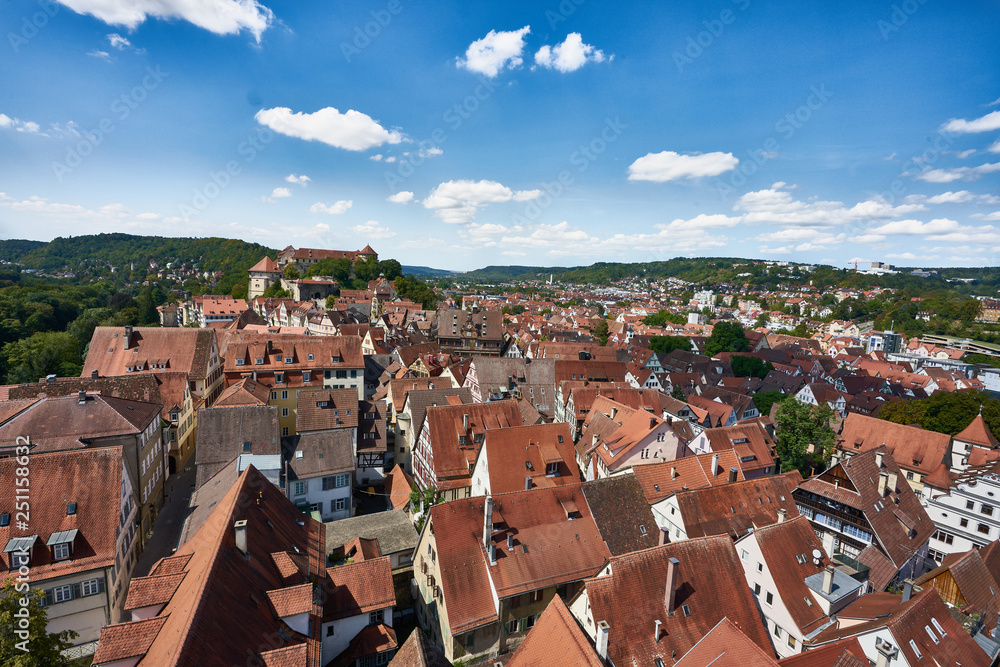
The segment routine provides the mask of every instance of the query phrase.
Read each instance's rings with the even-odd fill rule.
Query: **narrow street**
[[[193,493],[196,476],[193,460],[186,468],[168,478],[165,485],[166,500],[153,527],[152,532],[145,549],[139,557],[133,575],[135,577],[146,576],[159,559],[170,555],[176,547],[185,520],[190,499]]]

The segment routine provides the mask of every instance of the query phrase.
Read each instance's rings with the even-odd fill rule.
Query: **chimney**
[[[508,551],[513,551],[514,547],[514,539],[513,534],[508,534],[507,537],[507,547]]]
[[[129,349],[131,346],[131,339],[133,332],[133,325],[126,325],[124,328],[124,349]]]
[[[881,469],[881,468],[883,464],[883,453],[881,452],[877,452],[875,458],[876,463],[877,467]]]
[[[895,472],[889,472],[888,475],[888,490],[894,493],[898,492],[897,482],[898,480],[898,474]]]
[[[94,368],[91,372],[91,379],[97,379],[99,376],[98,370]]]
[[[777,523],[784,523],[786,519],[787,513],[786,509],[782,508],[777,510]]]
[[[469,429],[469,415],[466,413],[467,414],[463,414],[463,431],[467,432]]]
[[[492,543],[490,543],[487,548],[490,565],[493,566],[497,564],[496,546]]]
[[[660,628],[663,623],[659,620],[655,620],[654,639],[654,643],[658,643],[660,635]]]
[[[607,652],[608,648],[610,627],[606,620],[598,621],[597,628],[596,644],[595,648],[598,655],[601,659],[603,661],[607,660]]]
[[[831,595],[833,588],[833,581],[835,568],[831,565],[827,565],[824,570],[823,577],[822,592],[826,595]]]
[[[729,483],[736,483],[738,476],[738,469],[735,467],[731,467],[729,471],[729,475],[728,479]]]
[[[678,475],[677,471],[675,466],[671,466],[671,479],[676,479]]]
[[[718,467],[719,457],[718,453],[713,453],[711,467],[711,474],[714,478],[718,471]]]
[[[234,526],[235,540],[235,546],[244,556],[248,556],[247,529],[247,520],[240,520],[235,522]]]
[[[1000,612],[998,612],[998,616],[996,625],[992,634],[992,638],[995,642],[1000,640]]]
[[[876,638],[875,647],[877,653],[875,667],[890,667],[890,663],[898,654],[898,649],[888,642],[888,641]]]
[[[908,602],[912,596],[913,582],[912,578],[908,578],[904,580],[904,587],[902,597],[902,602]]]
[[[662,546],[668,542],[668,530],[665,528],[661,528],[659,531],[658,546]]]
[[[493,501],[491,496],[487,496],[485,503],[484,539],[483,537],[484,545],[488,547],[492,543],[493,523]]]
[[[878,488],[878,492],[880,497],[885,497],[887,494],[887,489],[888,473],[883,472],[879,474]]]
[[[86,403],[86,391],[81,389],[78,393],[78,404],[82,405]]]
[[[831,468],[837,465],[839,461],[839,457],[835,452],[831,457],[830,462],[830,466]]]
[[[530,476],[526,476],[525,479],[525,485],[524,489],[526,490],[530,490],[531,489],[533,485],[532,480]]]
[[[672,617],[674,613],[675,601],[677,586],[678,571],[679,563],[678,559],[671,557],[668,561],[667,577],[665,595],[665,605],[668,617]]]

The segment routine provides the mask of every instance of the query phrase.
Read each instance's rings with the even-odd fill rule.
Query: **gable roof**
[[[714,667],[777,667],[777,663],[770,652],[766,652],[753,642],[735,625],[726,616],[675,663],[676,667],[703,667],[707,665]]]
[[[951,437],[946,434],[929,431],[920,428],[902,425],[855,413],[849,413],[845,420],[837,446],[850,454],[869,451],[880,446],[884,445],[900,467],[918,472],[923,476],[931,473],[944,461],[949,451]]]
[[[805,635],[810,634],[819,628],[826,616],[819,604],[814,601],[809,586],[805,584],[805,579],[824,570],[823,564],[815,564],[811,556],[814,550],[822,550],[822,544],[806,517],[800,515],[782,522],[759,528],[754,535],[781,599],[796,625]],[[797,557],[805,555],[804,559]]]
[[[157,617],[163,623],[159,633],[145,647],[138,664],[144,667],[196,666],[204,664],[208,655],[213,662],[234,664],[246,662],[248,651],[261,646],[261,637],[268,637],[267,650],[306,644],[308,661],[300,664],[319,665],[320,649],[318,638],[320,608],[314,604],[310,612],[315,635],[307,637],[286,630],[279,634],[279,628],[286,627],[275,616],[265,594],[285,587],[285,580],[270,554],[282,551],[299,552],[312,556],[307,562],[312,574],[326,580],[322,526],[298,511],[270,481],[250,466],[219,502],[193,538],[179,548],[175,555],[159,562],[151,576],[169,573],[183,573],[184,578]],[[103,628],[94,664],[104,664],[120,657],[112,652],[111,647],[143,636],[145,620],[109,626]],[[234,523],[245,520],[249,560],[235,545]],[[178,565],[160,573],[160,568],[166,562]],[[143,578],[136,578],[132,584],[141,587]]]
[[[521,426],[521,414],[516,400],[504,400],[486,403],[459,405],[442,405],[427,408],[426,420],[430,438],[435,476],[440,479],[469,477],[470,464],[474,462],[486,431]],[[468,429],[463,426],[463,418],[468,415]]]
[[[935,526],[904,477],[892,454],[883,446],[852,457],[848,457],[821,474],[803,482],[799,489],[839,502],[862,512],[873,530],[881,548],[898,571],[935,530]],[[888,489],[884,498],[879,492],[879,477],[883,474],[896,474],[896,489]],[[877,458],[882,455],[882,467],[878,467]]]
[[[688,538],[715,535],[741,536],[751,529],[772,524],[777,521],[777,509],[785,509],[789,519],[799,515],[792,493],[796,485],[798,473],[793,473],[752,479],[719,486],[676,492],[675,498],[683,519]]]
[[[525,489],[526,477],[531,477],[533,487],[555,486],[579,483],[580,474],[576,459],[572,436],[567,423],[555,423],[512,427],[486,431],[481,452],[485,451],[489,464],[488,471],[490,492],[494,494],[515,492]],[[551,464],[556,464],[558,475],[547,474]]]
[[[850,637],[779,660],[780,667],[870,667],[862,646],[856,637]]]
[[[413,631],[397,652],[390,662],[388,667],[452,667],[452,663],[446,659],[440,649],[432,642],[427,639],[422,631]]]
[[[621,475],[584,482],[582,489],[588,505],[600,532],[612,555],[619,555],[652,547],[658,544],[660,533],[649,505],[645,500],[640,484],[633,475]]]
[[[115,561],[119,524],[126,519],[120,517],[123,454],[121,445],[72,451],[30,454],[31,501],[30,512],[30,528],[20,530],[14,515],[15,507],[25,496],[16,493],[15,470],[20,465],[15,457],[0,458],[0,479],[9,480],[7,484],[0,485],[0,512],[11,514],[9,525],[0,527],[0,550],[16,538],[38,536],[30,562],[32,582],[112,566]],[[50,549],[38,545],[46,545],[50,537],[60,533],[65,537],[72,535],[72,558],[68,561],[54,561]],[[8,572],[9,568],[0,566],[0,582],[16,576],[18,571]],[[76,514],[68,514],[69,503],[76,503]],[[3,553],[7,567],[13,554]]]
[[[236,406],[201,409],[198,413],[197,443],[196,447],[197,487],[201,486],[228,463],[244,453],[276,455],[281,453],[279,431],[278,408],[271,406]],[[248,452],[245,443],[251,443]]]
[[[356,388],[333,389],[323,388],[319,389],[299,390],[297,403],[296,432],[357,428],[358,422],[359,401]]]
[[[671,656],[683,655],[726,617],[756,645],[765,652],[771,651],[770,641],[760,619],[752,593],[748,587],[732,540],[725,535],[675,542],[614,558],[610,564],[610,574],[586,580],[585,584],[593,622],[606,621],[610,626],[608,656],[616,665],[652,665],[656,657],[671,665]],[[677,558],[676,612],[668,616],[664,605],[669,558]],[[663,621],[658,642],[654,641],[653,624],[655,620]],[[682,610],[686,604],[689,614]]]
[[[729,483],[729,475],[732,468],[737,469],[737,481],[745,480],[739,458],[732,448],[720,451],[701,454],[670,461],[633,467],[632,471],[640,485],[649,504],[656,503],[674,493],[686,489],[697,489]],[[717,456],[717,468],[712,471],[712,463]]]
[[[490,540],[496,545],[496,565],[490,565],[483,538],[486,497],[474,497],[433,505],[429,514],[437,546],[442,588],[451,632],[455,635],[498,621],[493,602],[494,594],[501,599],[539,589],[584,579],[595,574],[610,555],[591,514],[579,485],[534,489],[492,497],[494,531]],[[514,535],[514,550],[507,550],[507,534]]]
[[[603,667],[604,663],[599,657],[581,628],[560,597],[556,595],[548,605],[518,648],[506,663],[506,667],[531,667],[542,664],[550,664],[554,656],[559,655],[559,664],[592,667]]]
[[[93,333],[81,376],[88,378],[95,369],[101,377],[126,375],[128,366],[135,368],[139,361],[160,360],[169,370],[186,372],[192,380],[202,380],[208,377],[212,349],[215,345],[215,331],[211,329],[198,329],[174,327],[112,327],[98,326]],[[126,342],[126,333],[130,328],[132,333]]]

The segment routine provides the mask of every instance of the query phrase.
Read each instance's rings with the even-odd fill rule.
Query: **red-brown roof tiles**
[[[777,663],[770,652],[765,652],[734,625],[727,617],[722,620],[694,646],[675,663],[675,667],[704,667],[708,665],[715,667],[777,667]]]
[[[604,665],[576,620],[570,613],[561,598],[557,595],[551,601],[526,637],[505,665],[509,667],[533,667],[537,665],[551,664],[554,656],[558,656],[559,665],[575,665],[587,667],[600,667]]]

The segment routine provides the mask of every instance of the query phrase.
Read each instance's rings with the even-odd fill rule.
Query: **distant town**
[[[50,271],[7,259],[9,293],[38,304],[52,285],[81,292],[74,320],[55,299],[50,330],[33,329],[28,311],[3,349],[8,384],[0,387],[0,479],[30,481],[0,489],[0,527],[7,601],[21,589],[55,662],[104,666],[190,664],[325,665],[620,665],[741,666],[993,665],[1000,654],[1000,440],[1000,344],[987,340],[1000,317],[1000,304],[978,279],[948,283],[934,271],[900,271],[878,262],[845,270],[772,261],[691,260],[683,271],[725,271],[730,280],[630,276],[573,282],[555,273],[510,278],[410,275],[369,246],[353,251],[287,247],[230,271],[202,269],[189,260],[139,260],[91,277],[72,262]],[[858,281],[929,280],[930,289]]]

